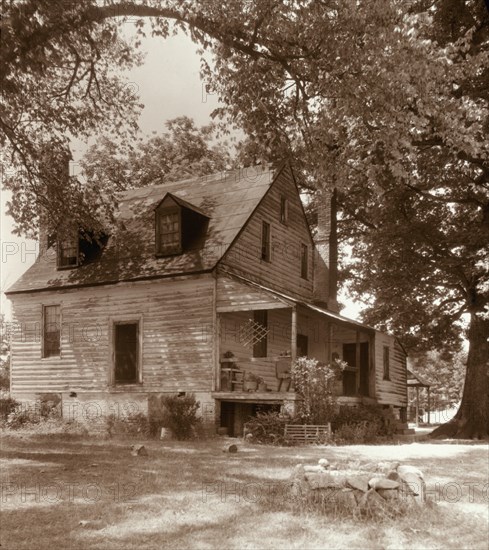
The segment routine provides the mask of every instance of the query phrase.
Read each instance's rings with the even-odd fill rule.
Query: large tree
[[[97,141],[87,152],[81,161],[82,177],[99,188],[108,184],[117,189],[124,189],[180,180],[194,176],[200,176],[230,169],[233,165],[232,149],[225,143],[218,141],[215,125],[211,124],[198,128],[190,117],[181,116],[167,121],[165,125],[168,131],[147,138],[143,137],[122,146],[113,140],[104,137]]]
[[[487,323],[483,316],[488,300],[487,263],[488,190],[489,178],[487,131],[488,112],[487,81],[489,63],[486,13],[481,2],[457,0],[448,2],[461,15],[458,24],[443,24],[447,11],[443,2],[380,0],[269,0],[233,0],[223,10],[221,2],[167,1],[119,2],[87,0],[56,5],[52,0],[6,2],[8,16],[3,25],[9,40],[3,51],[1,70],[7,86],[5,108],[0,113],[4,132],[14,160],[30,169],[9,184],[19,197],[12,210],[21,228],[28,228],[41,200],[46,208],[59,203],[78,204],[85,190],[74,183],[62,186],[45,178],[39,187],[40,152],[46,144],[63,158],[66,134],[90,133],[104,121],[98,108],[109,109],[111,117],[121,115],[108,96],[122,84],[108,75],[115,62],[134,62],[134,53],[120,37],[119,27],[122,16],[135,16],[139,32],[144,33],[144,18],[151,17],[151,32],[166,37],[175,23],[213,54],[212,65],[203,64],[203,75],[224,104],[220,113],[235,122],[259,145],[263,155],[293,155],[306,180],[320,188],[339,187],[347,236],[355,237],[357,251],[365,261],[354,266],[363,291],[371,292],[381,318],[394,330],[416,336],[437,335],[440,340],[457,337],[456,315],[470,314],[467,378],[462,406],[452,430],[453,435],[483,436],[488,434]],[[42,134],[23,129],[27,114],[31,128],[42,128]],[[134,114],[135,100],[123,106]],[[107,69],[98,80],[97,64]],[[66,188],[76,200],[66,199]],[[408,261],[410,274],[403,273]]]

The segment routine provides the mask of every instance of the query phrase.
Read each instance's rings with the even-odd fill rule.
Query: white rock
[[[308,465],[304,466],[304,471],[307,472],[315,472],[315,473],[324,471],[324,470],[321,466],[317,465]]]
[[[424,476],[422,472],[417,468],[413,466],[409,465],[399,465],[397,469],[398,475],[402,478],[404,473],[405,474],[413,474],[417,476],[422,479],[424,479]]]
[[[397,489],[400,484],[396,481],[391,480],[386,478],[378,477],[374,477],[369,480],[369,486],[374,489],[378,490],[379,489]]]

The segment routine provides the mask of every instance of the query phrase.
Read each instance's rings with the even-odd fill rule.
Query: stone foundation
[[[100,433],[106,431],[106,418],[112,415],[119,420],[123,420],[135,415],[141,414],[147,417],[151,412],[151,404],[155,399],[165,395],[165,393],[131,392],[116,391],[118,392],[73,392],[16,394],[14,398],[21,403],[22,408],[29,410],[32,414],[41,416],[41,412],[45,403],[50,402],[54,407],[53,416],[57,416],[65,421],[81,423],[90,433]],[[216,430],[218,411],[215,400],[211,396],[210,392],[195,392],[196,400],[200,402],[199,412],[206,432],[214,434]]]

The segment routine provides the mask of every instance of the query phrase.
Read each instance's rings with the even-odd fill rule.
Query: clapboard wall
[[[12,336],[12,394],[73,391],[78,392],[118,390],[110,386],[113,364],[113,322],[128,320],[139,320],[142,333],[142,383],[118,388],[132,392],[212,391],[214,375],[214,319],[215,279],[210,274],[147,282],[127,283],[69,290],[38,292],[14,295],[13,300],[14,329]],[[43,305],[59,304],[61,308],[61,353],[59,357],[41,358],[42,311]]]
[[[403,407],[407,406],[407,368],[406,355],[395,337],[378,331],[376,331],[375,338],[376,389],[376,398],[379,403]],[[389,347],[389,351],[390,373],[389,380],[384,380],[383,364],[384,358],[384,346]]]
[[[227,268],[252,280],[269,287],[306,300],[311,300],[313,296],[313,260],[315,251],[312,239],[292,173],[288,167],[284,167],[247,223],[220,263]],[[271,258],[269,262],[261,259],[262,221],[269,222],[271,230]],[[301,277],[301,244],[308,246],[308,280]],[[286,224],[280,222],[280,203],[282,195],[286,197],[288,202],[288,220]]]

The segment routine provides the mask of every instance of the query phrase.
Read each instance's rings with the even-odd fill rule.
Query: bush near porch
[[[386,421],[382,407],[377,405],[338,406],[334,390],[335,384],[346,364],[339,360],[331,364],[323,364],[312,358],[300,357],[292,365],[291,375],[295,392],[300,396],[294,416],[274,412],[260,413],[246,423],[245,435],[257,443],[280,445],[292,444],[284,438],[285,424],[301,424],[324,425],[331,424],[332,435],[328,442],[342,444],[379,442],[392,436],[394,432],[392,425]]]

